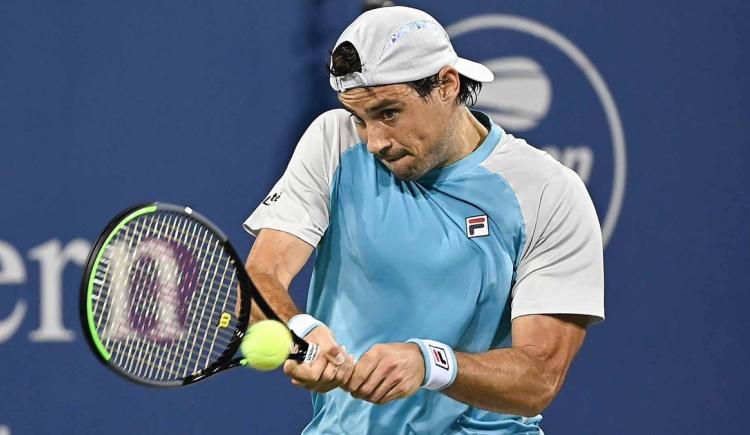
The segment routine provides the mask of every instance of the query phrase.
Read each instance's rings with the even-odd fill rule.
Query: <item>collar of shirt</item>
[[[478,111],[472,110],[471,112],[489,131],[482,143],[471,153],[459,160],[447,166],[433,169],[417,181],[423,184],[434,184],[452,178],[456,177],[474,168],[487,159],[494,150],[505,134],[503,130],[486,115]]]

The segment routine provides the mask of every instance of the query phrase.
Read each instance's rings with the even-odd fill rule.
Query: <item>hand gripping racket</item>
[[[153,386],[167,387],[191,384],[224,370],[244,364],[244,359],[234,356],[249,324],[252,300],[268,319],[279,320],[249,278],[239,257],[222,232],[208,220],[189,208],[163,203],[153,203],[129,208],[118,215],[109,223],[89,254],[84,273],[81,292],[81,316],[84,333],[90,346],[99,359],[118,374],[136,382]],[[288,359],[310,362],[314,359],[317,348],[292,333],[294,344]]]

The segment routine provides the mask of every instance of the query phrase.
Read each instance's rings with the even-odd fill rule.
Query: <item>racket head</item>
[[[237,350],[249,324],[253,285],[245,271],[243,263],[223,233],[207,219],[189,208],[165,203],[150,203],[133,206],[120,213],[107,225],[90,252],[82,279],[80,311],[84,335],[94,354],[108,367],[127,379],[150,386],[169,387],[189,384],[222,370],[239,364],[239,359],[232,359]]]

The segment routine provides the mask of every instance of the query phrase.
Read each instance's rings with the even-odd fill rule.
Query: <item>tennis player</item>
[[[482,65],[457,56],[443,27],[423,11],[400,6],[367,11],[344,30],[331,53],[330,83],[343,107],[321,114],[302,136],[283,176],[243,225],[257,237],[246,267],[263,294],[296,333],[321,346],[322,356],[311,364],[286,363],[284,369],[294,384],[313,391],[313,418],[303,433],[348,434],[541,434],[539,414],[559,392],[572,361],[583,342],[587,326],[604,319],[602,239],[594,207],[579,177],[543,152],[508,133],[481,112],[469,110],[483,82],[493,81],[493,73]],[[306,310],[297,309],[287,293],[288,286],[315,248],[316,258]]]

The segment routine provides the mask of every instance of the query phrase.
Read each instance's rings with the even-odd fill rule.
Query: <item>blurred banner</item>
[[[268,434],[299,433],[311,415],[309,394],[293,387],[279,371],[266,375],[239,368],[184,389],[158,390],[130,384],[101,366],[83,341],[78,313],[80,277],[90,245],[114,213],[137,202],[159,200],[190,205],[217,223],[244,254],[253,242],[240,226],[282,172],[299,136],[316,115],[338,104],[326,78],[325,61],[339,33],[361,10],[362,2],[316,0],[294,1],[151,2],[6,0],[0,5],[0,434],[84,433],[91,434],[235,433]],[[708,2],[650,1],[614,2],[428,1],[396,2],[425,9],[446,26],[460,55],[486,63],[496,74],[495,82],[485,86],[477,105],[507,130],[544,149],[580,174],[595,201],[605,240],[607,321],[591,330],[560,395],[544,415],[543,428],[547,434],[739,434],[749,380],[745,367],[749,334],[743,308],[750,303],[749,194],[750,99],[748,58],[750,6],[740,1]],[[310,266],[293,282],[293,297],[304,305]]]

